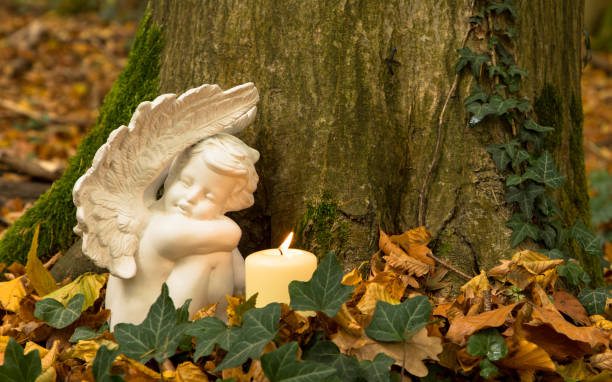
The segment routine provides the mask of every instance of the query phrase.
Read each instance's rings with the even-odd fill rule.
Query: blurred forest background
[[[134,34],[146,5],[146,0],[0,0],[0,136],[0,232],[4,230],[28,208],[61,174],[70,156],[74,154],[81,139],[93,125],[104,97],[125,65]],[[584,141],[586,168],[589,175],[593,226],[606,240],[606,258],[612,260],[612,102],[612,0],[586,0],[584,18],[585,34],[582,92],[584,115]]]

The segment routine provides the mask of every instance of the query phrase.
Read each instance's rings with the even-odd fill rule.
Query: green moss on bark
[[[72,198],[72,190],[75,182],[88,168],[97,150],[106,140],[110,132],[121,125],[128,123],[134,110],[140,102],[151,100],[157,95],[159,86],[159,59],[163,45],[161,31],[152,24],[150,15],[146,12],[135,38],[127,66],[119,76],[105,99],[95,126],[80,144],[77,154],[72,157],[64,174],[27,212],[8,229],[0,243],[0,262],[25,262],[29,248],[34,227],[40,223],[38,256],[44,258],[68,247],[77,239],[72,230],[76,223],[76,211]]]
[[[553,152],[560,146],[562,138],[563,124],[562,112],[563,108],[562,100],[558,91],[552,84],[546,84],[541,93],[534,103],[534,110],[538,118],[538,122],[540,125],[553,127],[556,131],[548,133],[546,137],[545,149],[551,152]]]
[[[325,256],[331,249],[341,255],[349,239],[349,226],[348,222],[343,220],[339,214],[338,203],[332,197],[331,192],[324,192],[320,200],[310,201],[307,205],[306,211],[301,221],[296,229],[296,246],[312,251],[319,257]]]

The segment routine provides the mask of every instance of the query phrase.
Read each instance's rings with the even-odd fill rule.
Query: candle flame
[[[293,232],[291,232],[287,237],[283,243],[281,244],[279,248],[281,251],[282,253],[282,250],[288,250],[290,246],[293,236]]]

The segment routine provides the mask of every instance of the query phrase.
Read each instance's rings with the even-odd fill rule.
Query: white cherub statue
[[[227,294],[240,293],[244,287],[244,260],[236,248],[241,235],[239,226],[223,214],[252,206],[258,179],[254,166],[260,154],[230,134],[241,130],[250,124],[255,116],[258,93],[252,82],[223,91],[217,85],[205,85],[188,91],[179,97],[173,94],[160,95],[152,102],[144,102],[139,105],[128,126],[122,126],[111,133],[108,140],[96,153],[91,168],[76,182],[73,193],[78,223],[74,231],[83,237],[82,251],[98,265],[110,271],[106,295],[106,307],[111,310],[110,327],[122,322],[138,324],[145,318],[149,308],[160,293],[161,285],[166,282],[175,305],[179,306],[191,298],[190,315],[203,306],[218,302],[217,314],[224,319]]]

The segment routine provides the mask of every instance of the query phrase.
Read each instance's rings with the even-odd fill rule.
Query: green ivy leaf
[[[337,371],[332,367],[315,362],[309,361],[297,361],[298,351],[298,346],[297,342],[291,342],[274,351],[261,356],[262,369],[271,382],[280,382],[284,381],[299,382],[319,382],[332,375]]]
[[[108,323],[104,323],[96,332],[96,330],[86,326],[81,326],[76,328],[72,336],[70,337],[69,342],[74,343],[78,343],[79,340],[88,340],[97,337],[109,329]]]
[[[550,249],[555,247],[556,231],[551,225],[547,224],[543,224],[543,226],[538,235],[543,240],[546,247]]]
[[[464,101],[464,104],[467,105],[473,102],[479,101],[484,102],[488,101],[489,96],[484,90],[483,88],[477,85],[474,85],[470,94]]]
[[[311,361],[330,366],[334,368],[336,372],[335,374],[343,381],[356,381],[362,374],[358,360],[354,356],[350,357],[340,353],[338,348],[332,341],[318,341],[307,351],[303,354],[303,359],[307,361]]]
[[[363,372],[363,376],[366,381],[371,382],[390,382],[390,367],[394,364],[395,360],[383,353],[378,353],[372,361],[368,360],[364,360],[359,363],[360,368]]]
[[[544,184],[554,189],[559,189],[563,184],[565,177],[558,172],[551,154],[546,150],[536,161],[533,166],[528,168],[523,176],[524,179],[531,179]]]
[[[506,194],[506,201],[510,203],[514,202],[518,203],[521,211],[526,219],[531,219],[533,215],[535,201],[536,197],[544,193],[546,188],[532,183],[529,183],[526,187],[522,188],[511,186]]]
[[[489,78],[491,79],[496,75],[505,78],[509,75],[508,74],[505,67],[496,65],[492,65],[487,67],[487,68],[489,74]]]
[[[586,309],[589,315],[603,314],[606,303],[607,298],[610,297],[610,292],[604,287],[600,287],[596,289],[583,288],[578,295],[578,299],[581,303]]]
[[[482,25],[482,22],[484,18],[484,16],[481,11],[480,13],[477,14],[470,17],[469,17],[468,21],[471,23],[476,23],[474,24]]]
[[[531,104],[530,100],[526,98],[520,98],[517,104],[517,108],[520,112],[525,113],[526,113],[530,110]]]
[[[505,357],[509,351],[505,341],[496,328],[488,328],[478,331],[470,336],[467,343],[467,351],[470,355],[487,357],[490,361],[497,361]]]
[[[553,260],[556,259],[562,259],[566,261],[568,261],[570,258],[569,254],[566,253],[556,248],[552,249],[546,253],[549,258]]]
[[[530,154],[525,150],[520,149],[522,150],[518,150],[516,156],[513,158],[512,162],[512,166],[515,167],[519,166],[521,164],[526,160],[530,158]]]
[[[533,131],[539,133],[544,133],[556,130],[552,127],[542,126],[536,123],[533,119],[529,118],[525,122],[523,126],[525,129]]]
[[[239,336],[240,328],[236,326],[229,327],[222,321],[216,317],[205,317],[194,321],[186,331],[186,334],[191,336],[196,337],[196,349],[193,357],[194,361],[198,361],[201,357],[209,355],[217,343],[222,349],[229,350],[232,344],[237,342]]]
[[[573,261],[569,261],[565,264],[559,265],[557,268],[557,272],[559,275],[567,280],[567,282],[573,286],[578,287],[582,284],[584,285],[588,284],[591,280],[589,276],[583,269],[579,264]]]
[[[81,309],[85,300],[85,296],[81,294],[77,294],[70,299],[65,307],[62,303],[52,298],[46,298],[36,302],[34,316],[44,321],[54,328],[59,329],[67,327],[79,318],[82,311]]]
[[[506,12],[510,14],[514,18],[518,20],[519,16],[514,6],[510,0],[505,0],[502,2],[493,2],[489,3],[486,8],[486,12],[494,12],[498,15]]]
[[[93,364],[93,374],[95,382],[123,382],[124,380],[121,376],[115,375],[110,375],[109,372],[114,360],[120,353],[119,349],[110,350],[105,346],[101,346],[98,350],[95,358]]]
[[[479,364],[480,368],[481,368],[480,375],[484,378],[488,380],[489,379],[493,376],[499,373],[499,369],[488,359],[486,358],[482,360],[481,360]]]
[[[181,315],[180,312],[190,303],[190,299],[177,311],[169,294],[167,286],[164,282],[160,295],[151,307],[144,321],[139,325],[124,323],[117,324],[114,329],[114,335],[120,347],[120,351],[126,356],[144,364],[153,357],[158,362],[162,362],[175,354],[179,343],[189,324],[179,321]]]
[[[482,65],[490,61],[490,57],[486,54],[482,54],[473,52],[470,48],[466,47],[457,50],[458,53],[460,53],[460,57],[455,67],[455,72],[458,73],[467,65],[470,64],[474,77],[479,78],[480,72]]]
[[[522,142],[526,143],[530,142],[533,146],[536,152],[540,152],[542,148],[543,143],[543,139],[541,135],[532,131],[530,131],[526,129],[521,129],[520,137]]]
[[[536,201],[536,205],[538,209],[543,215],[548,216],[554,216],[555,214],[561,216],[561,212],[559,208],[555,198],[551,195],[547,194],[543,194],[538,197]]]
[[[578,219],[570,230],[570,234],[576,241],[585,252],[589,254],[598,256],[602,254],[603,243],[600,237],[596,235],[585,225],[581,219]]]
[[[505,149],[504,144],[493,144],[486,147],[486,149],[491,155],[493,160],[497,167],[498,171],[503,172],[512,159],[508,153]]]
[[[522,183],[523,179],[520,175],[514,174],[510,174],[506,179],[506,185],[510,187],[518,185]]]
[[[534,240],[538,240],[538,228],[536,225],[526,222],[523,217],[519,214],[514,214],[510,220],[505,224],[514,230],[511,237],[511,246],[514,247],[523,241],[526,237],[530,237]]]
[[[512,98],[505,99],[501,96],[497,94],[492,95],[487,103],[482,103],[474,102],[468,105],[466,109],[472,116],[470,119],[470,125],[473,126],[481,122],[486,117],[490,115],[501,116],[517,106],[517,100]]]
[[[378,341],[387,342],[401,342],[409,339],[421,329],[427,325],[432,309],[428,299],[424,296],[417,296],[412,298],[407,299],[403,303],[395,305],[382,301],[377,301],[375,310],[371,322],[365,331],[368,336]]]
[[[515,76],[528,77],[528,75],[529,75],[527,71],[514,64],[512,65],[510,65],[507,71],[509,76]]]
[[[6,347],[4,355],[4,362],[0,367],[0,379],[4,382],[34,382],[38,376],[42,373],[41,359],[40,358],[39,351],[36,349],[24,355],[24,350],[13,338],[9,338],[9,341]]]
[[[334,317],[337,313],[342,305],[352,293],[354,287],[341,284],[343,274],[341,266],[333,253],[330,253],[324,258],[315,271],[310,281],[306,282],[296,281],[292,281],[289,285],[290,305],[293,310],[318,311],[325,313],[328,317]]]
[[[221,363],[216,369],[218,371],[239,366],[249,359],[259,359],[264,348],[269,342],[273,340],[278,330],[278,325],[280,318],[281,308],[279,303],[271,303],[263,308],[252,309],[246,312],[243,318],[243,325],[237,333],[237,338],[234,342],[230,332],[230,344],[228,352]]]

